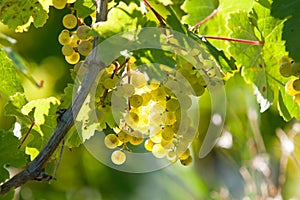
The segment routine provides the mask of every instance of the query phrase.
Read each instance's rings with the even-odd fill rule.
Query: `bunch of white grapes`
[[[82,56],[86,57],[91,51],[93,47],[93,39],[94,38],[89,35],[89,31],[91,31],[91,28],[82,22],[73,14],[66,14],[63,18],[62,22],[64,26],[66,29],[62,30],[58,37],[58,40],[61,45],[63,45],[61,50],[63,55],[65,56],[65,60],[70,64],[75,64],[79,62],[81,57]],[[75,29],[76,27],[76,30],[72,31],[71,30]]]
[[[111,155],[111,159],[114,164],[119,165],[123,164],[126,160],[126,154],[131,153],[139,146],[146,152],[152,152],[153,156],[157,158],[165,158],[172,162],[179,160],[185,166],[192,163],[192,159],[189,148],[188,148],[197,131],[190,117],[186,112],[192,106],[192,100],[190,95],[194,89],[188,81],[178,71],[170,74],[160,81],[154,79],[150,80],[148,75],[137,70],[127,70],[125,74],[119,75],[115,72],[116,68],[112,64],[102,73],[96,93],[96,106],[99,110],[99,114],[98,118],[100,122],[104,120],[103,113],[107,112],[111,112],[117,125],[105,136],[104,141],[105,146],[110,149],[115,149]],[[197,90],[195,96],[201,96],[204,92],[205,86],[196,84]]]
[[[292,96],[293,96],[294,101],[299,105],[300,105],[300,78],[299,80],[300,74],[300,63],[295,62],[290,58],[286,56],[283,56],[280,60],[280,72],[282,76],[287,77],[293,77],[291,76],[295,77],[291,79],[285,84],[285,89],[286,93]]]

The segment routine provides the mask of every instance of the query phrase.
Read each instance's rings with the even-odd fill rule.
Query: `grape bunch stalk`
[[[280,74],[285,77],[294,77],[288,81],[285,85],[285,90],[288,95],[293,96],[293,99],[299,106],[300,104],[300,63],[295,62],[290,58],[286,56],[283,56],[280,60]]]

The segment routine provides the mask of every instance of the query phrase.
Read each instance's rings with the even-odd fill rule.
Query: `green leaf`
[[[219,1],[217,0],[213,0],[209,1],[205,0],[186,0],[182,6],[180,7],[188,14],[184,16],[183,15],[182,22],[190,25],[194,25],[196,24],[207,17],[208,16],[219,6]]]
[[[289,120],[292,117],[294,117],[298,119],[299,121],[300,117],[300,106],[294,101],[292,96],[288,95],[285,91],[284,87],[283,87],[279,89],[282,97],[282,101],[285,107],[285,108],[282,106],[280,106],[280,109],[281,113],[285,120]]]
[[[17,92],[21,92],[22,93],[24,91],[18,76],[17,76],[15,67],[14,66],[10,59],[7,56],[5,52],[0,49],[0,93],[6,97],[7,98],[17,93]]]
[[[48,16],[47,11],[43,9],[43,7],[38,0],[27,1],[19,0],[4,0],[0,5],[0,19],[2,23],[6,24],[9,28],[13,29],[17,32],[20,32],[27,31],[31,24],[32,23],[33,23],[35,27],[42,27],[46,22],[48,18]]]
[[[25,165],[26,163],[26,156],[23,152],[18,150],[18,146],[19,142],[18,138],[14,136],[12,132],[4,131],[5,130],[0,130],[0,178],[0,182],[2,182],[9,177],[9,175],[7,171],[2,167],[5,165],[9,165],[15,167],[21,167]]]
[[[286,95],[284,91],[283,95],[281,94],[281,90],[278,95],[278,109],[281,116],[287,121],[289,121],[291,118],[291,116],[289,112],[286,104],[285,104],[282,96],[285,95]]]
[[[76,13],[79,18],[84,18],[88,16],[95,11],[96,7],[96,2],[92,0],[77,0],[74,5],[74,9],[75,8],[77,12]]]
[[[282,19],[287,19],[284,24],[282,39],[286,41],[285,45],[286,49],[289,53],[289,56],[295,60],[296,62],[300,62],[300,42],[299,38],[300,32],[300,28],[298,25],[300,21],[300,14],[299,12],[300,2],[299,0],[289,1],[289,2],[282,0],[276,0],[272,5],[272,10],[271,14],[275,17]]]

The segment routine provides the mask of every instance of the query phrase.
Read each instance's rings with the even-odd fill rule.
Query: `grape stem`
[[[50,177],[44,171],[46,165],[49,161],[56,150],[64,139],[68,132],[74,124],[74,120],[77,116],[99,73],[102,68],[103,70],[106,66],[99,58],[99,52],[97,44],[99,38],[95,36],[94,41],[94,46],[93,50],[90,55],[85,62],[87,64],[88,68],[85,75],[81,85],[78,90],[72,104],[63,114],[58,122],[56,127],[53,133],[43,148],[34,160],[28,163],[24,169],[8,180],[1,185],[0,186],[0,194],[5,194],[9,192],[11,188],[16,188],[26,183],[31,180],[48,181],[50,179],[42,179],[38,177]],[[106,21],[107,17],[107,6],[108,0],[95,0],[97,6],[96,11],[96,22]]]

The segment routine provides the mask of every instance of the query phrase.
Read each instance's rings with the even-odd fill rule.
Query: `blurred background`
[[[39,182],[31,182],[26,184],[19,189],[16,199],[25,200],[98,200],[102,199],[109,200],[153,200],[176,200],[223,199],[300,199],[300,191],[296,188],[300,184],[299,161],[300,125],[295,119],[285,123],[275,108],[276,103],[261,115],[252,88],[244,82],[240,75],[237,75],[226,83],[227,111],[224,130],[215,147],[205,158],[199,159],[198,154],[201,142],[205,135],[210,118],[209,93],[203,96],[200,103],[201,115],[199,130],[200,133],[193,145],[193,157],[194,161],[191,166],[184,167],[177,163],[159,171],[142,174],[135,174],[125,173],[111,169],[102,164],[90,155],[83,146],[72,149],[66,149],[56,175],[56,179],[49,183]],[[24,84],[27,100],[52,96],[59,98],[67,84],[72,82],[69,71],[73,67],[66,63],[60,51],[61,47],[57,39],[58,35],[63,28],[61,20],[68,10],[57,10],[50,7],[50,19],[43,28],[37,29],[33,27],[26,33],[19,34],[12,32],[1,24],[0,31],[14,38],[18,41],[13,47],[29,64],[32,75],[37,80],[44,80],[44,87],[38,88],[21,76]],[[0,97],[0,129],[9,129],[13,126],[14,118],[3,116],[3,110],[6,100]]]

